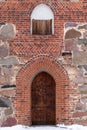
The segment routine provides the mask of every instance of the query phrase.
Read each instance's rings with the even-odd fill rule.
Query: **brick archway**
[[[54,58],[46,56],[37,56],[32,59],[26,64],[25,64],[22,68],[18,73],[16,80],[17,88],[16,94],[17,94],[14,105],[15,105],[15,114],[17,118],[18,122],[18,123],[26,125],[30,125],[32,124],[31,113],[31,88],[32,82],[35,76],[39,73],[43,71],[44,71],[50,74],[54,78],[56,85],[56,96],[55,94],[56,100],[55,98],[56,104],[56,124],[59,123],[64,123],[69,122],[70,115],[70,111],[69,98],[67,98],[70,93],[69,79],[67,73],[61,64],[54,59]]]

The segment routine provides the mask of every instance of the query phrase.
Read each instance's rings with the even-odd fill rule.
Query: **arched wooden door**
[[[51,75],[49,75],[49,74],[45,72],[42,72],[38,74],[34,79],[32,83],[31,94],[31,98],[32,102],[31,100],[32,108],[31,107],[32,114],[32,125],[54,125],[55,123],[55,82]]]

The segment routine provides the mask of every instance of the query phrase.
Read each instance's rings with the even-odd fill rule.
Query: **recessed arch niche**
[[[54,34],[54,16],[53,12],[50,7],[44,4],[39,4],[41,5],[36,6],[32,12],[31,17],[31,33],[33,33],[33,26],[34,26],[35,29],[35,24],[33,25],[33,20],[37,22],[37,21],[41,22],[41,26],[42,24],[45,28],[45,23],[47,24],[46,28],[47,26],[49,30],[48,24],[49,25],[50,24],[51,25],[52,24],[51,28],[49,28],[53,30],[51,30],[52,32],[50,33]],[[44,20],[46,22],[43,24]],[[48,21],[48,22],[47,23],[47,21]],[[37,24],[37,23],[36,22],[36,24]]]

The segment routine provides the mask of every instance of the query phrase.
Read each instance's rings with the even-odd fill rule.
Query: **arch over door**
[[[36,76],[33,81],[32,84],[31,92],[31,96],[32,110],[31,108],[32,114],[32,125],[54,125],[55,123],[55,119],[56,121],[55,116],[55,82],[52,76],[45,72],[42,72],[37,75]]]

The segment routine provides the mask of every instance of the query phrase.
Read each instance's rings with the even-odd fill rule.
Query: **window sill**
[[[54,34],[43,35],[35,34],[31,34],[32,37],[36,37],[43,38],[47,38],[55,36]]]

